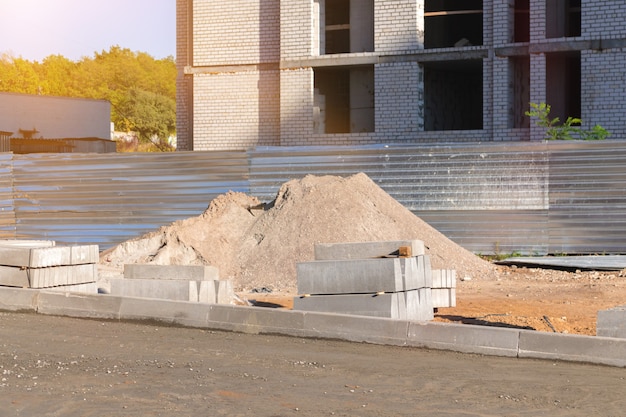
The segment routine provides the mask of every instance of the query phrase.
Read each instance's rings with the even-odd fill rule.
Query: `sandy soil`
[[[274,201],[264,203],[245,194],[230,192],[214,199],[203,214],[162,227],[158,230],[123,243],[103,253],[100,264],[102,278],[122,275],[124,263],[212,265],[219,269],[221,279],[231,279],[240,298],[262,305],[289,308],[296,293],[296,262],[313,260],[314,244],[324,243],[419,239],[425,243],[433,268],[456,270],[458,279],[457,307],[439,310],[435,320],[490,325],[512,326],[543,331],[595,335],[597,311],[626,304],[626,279],[623,272],[567,272],[554,270],[499,267],[462,248],[409,211],[362,173],[345,178],[333,176],[309,176],[283,184]]]
[[[0,416],[80,417],[235,416],[377,416],[621,416],[626,408],[624,369],[560,362],[488,357],[417,349],[261,335],[249,335],[170,327],[155,324],[86,320],[28,314],[0,313]]]

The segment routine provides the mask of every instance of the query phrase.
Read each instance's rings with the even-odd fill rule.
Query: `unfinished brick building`
[[[531,102],[552,104],[552,117],[579,116],[587,128],[599,123],[611,132],[615,140],[626,136],[626,0],[191,0],[177,0],[178,127],[178,150],[212,150],[243,149],[259,146],[341,145],[542,140],[545,133],[524,115]]]

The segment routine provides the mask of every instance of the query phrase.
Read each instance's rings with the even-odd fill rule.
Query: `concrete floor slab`
[[[378,258],[390,256],[397,256],[400,247],[409,247],[411,252],[410,256],[425,255],[424,243],[419,240],[407,240],[405,241],[387,241],[365,242],[343,243],[320,243],[314,245],[315,260],[338,260],[361,259]]]
[[[219,280],[219,269],[213,266],[189,265],[163,265],[141,264],[124,264],[124,277],[128,279],[155,279],[178,280],[192,280],[196,281],[211,280]]]
[[[604,310],[598,311],[597,322],[597,336],[620,338],[626,339],[626,305]]]

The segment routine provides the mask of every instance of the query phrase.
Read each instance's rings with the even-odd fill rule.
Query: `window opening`
[[[581,118],[581,68],[580,51],[573,51],[569,52],[550,53],[546,54],[546,103],[551,106],[550,118],[558,117],[562,123],[569,117]]]
[[[479,130],[483,128],[483,65],[482,60],[466,60],[462,61],[431,62],[424,64],[425,130],[430,131],[459,130]]]
[[[483,0],[468,0],[464,1],[452,0],[425,0],[424,25],[425,49],[436,48],[459,47],[483,44]]]
[[[348,133],[371,132],[375,131],[374,118],[374,70],[373,66],[321,68],[314,69],[314,132],[319,133]]]
[[[513,22],[514,25],[513,30],[513,42],[530,42],[530,13],[529,0],[515,0]]]
[[[374,52],[374,0],[318,0],[320,17],[320,54],[328,54],[367,52]]]
[[[546,0],[546,38],[573,37],[581,35],[581,0]]]

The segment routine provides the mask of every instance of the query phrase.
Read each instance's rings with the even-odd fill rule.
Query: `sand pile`
[[[424,241],[434,268],[456,269],[459,277],[488,278],[495,272],[492,265],[457,245],[413,214],[379,187],[367,175],[360,173],[347,178],[331,176],[310,176],[283,184],[274,201],[260,210],[251,208],[262,204],[256,198],[240,193],[230,192],[214,199],[206,211],[199,216],[176,222],[140,237],[123,243],[103,253],[100,262],[106,267],[122,270],[124,264],[137,263],[188,265],[211,265],[219,267],[221,279],[231,279],[237,291],[245,291],[265,287],[279,292],[296,293],[296,262],[314,260],[314,243],[326,243],[416,239]]]

